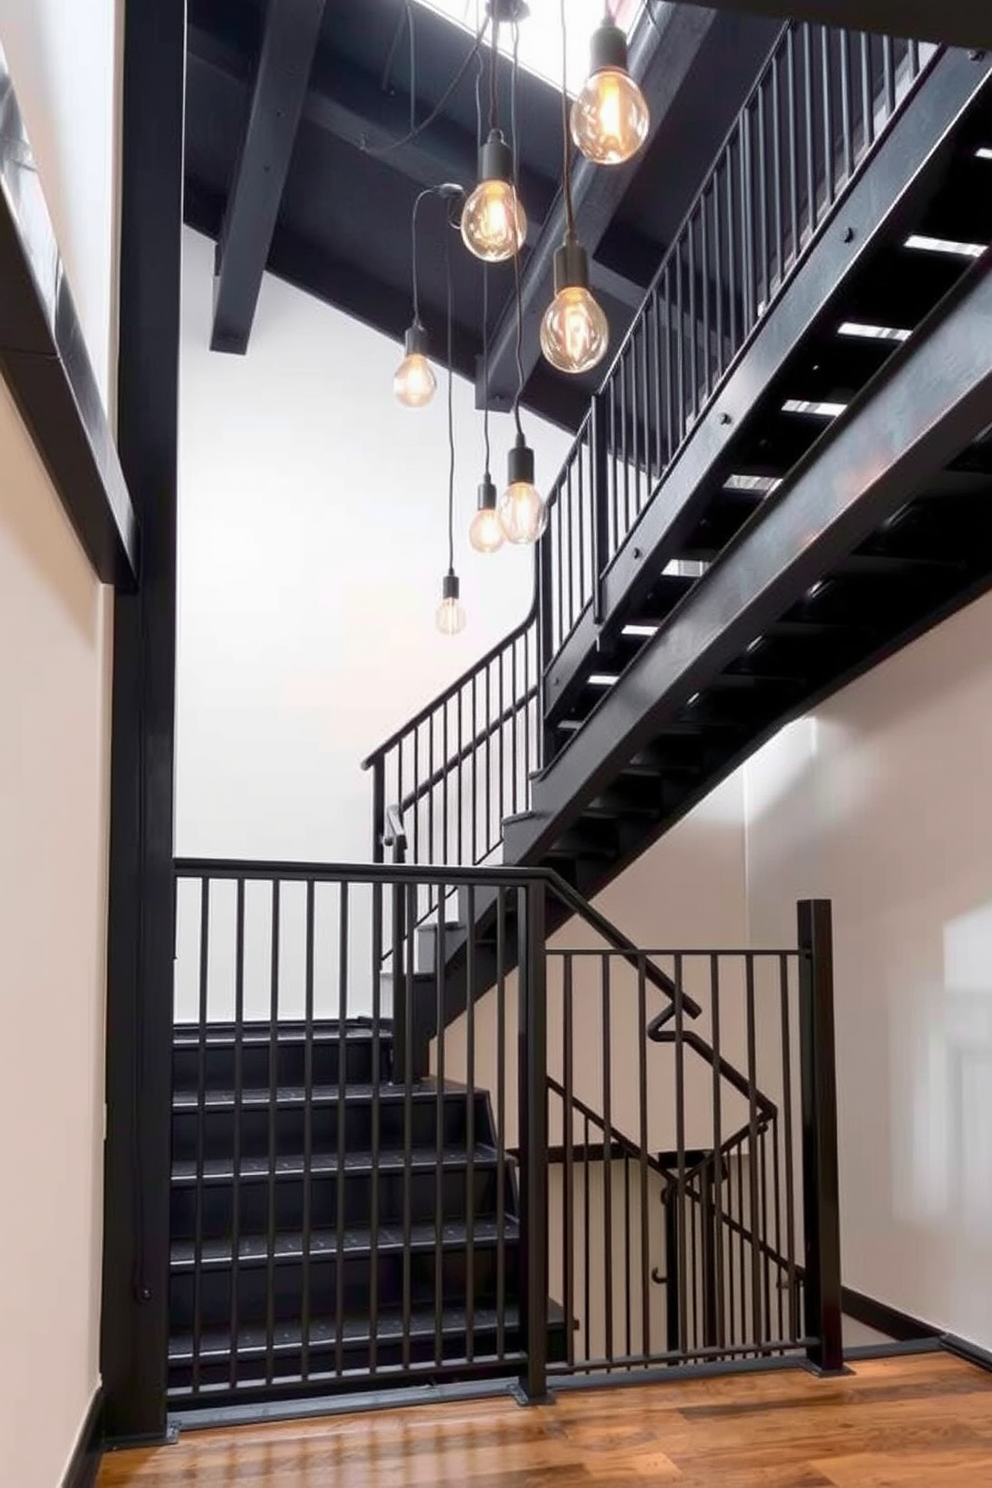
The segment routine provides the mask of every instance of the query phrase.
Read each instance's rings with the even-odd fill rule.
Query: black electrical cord
[[[561,53],[562,57],[562,125],[563,153],[563,189],[566,220],[566,234],[568,242],[573,242],[576,237],[575,223],[571,184],[571,139],[567,85],[567,55],[566,0],[560,0]]]
[[[450,245],[450,235],[445,232],[444,245],[446,284],[447,335],[447,427],[449,451],[448,496],[448,537],[449,575],[454,575],[454,512],[455,466],[454,412],[453,403],[453,282]]]
[[[522,355],[523,321],[520,264],[520,246],[513,255],[514,271],[514,292],[516,316],[515,339],[515,359],[517,374],[517,388],[513,403],[513,414],[518,437],[522,440],[524,436],[520,415],[520,405],[525,383]],[[515,194],[518,188],[517,159],[516,153],[517,133],[516,122],[517,82],[519,66],[519,27],[515,25],[513,31],[513,50],[511,68],[511,129],[513,138],[514,164],[512,187]]]
[[[491,449],[489,419],[489,276],[488,265],[483,264],[483,426],[485,461],[484,475],[487,480],[491,480]]]
[[[417,245],[417,218],[419,209],[424,198],[432,194],[435,188],[425,188],[416,197],[411,216],[411,252],[413,319],[416,325],[420,325],[419,304],[419,283]]]
[[[499,27],[499,17],[494,15],[491,45],[489,88],[489,132],[491,133],[498,128],[498,69]]]
[[[486,31],[489,25],[488,15],[475,35],[471,49],[459,67],[435,106],[419,124],[405,135],[382,146],[372,146],[363,138],[359,143],[364,153],[374,156],[382,156],[411,143],[421,135],[443,112],[447,104],[461,82],[478,53]]]
[[[409,47],[410,93],[409,132],[415,134],[417,128],[416,117],[416,96],[417,92],[416,83],[417,78],[415,25],[413,0],[406,0],[407,23]]]

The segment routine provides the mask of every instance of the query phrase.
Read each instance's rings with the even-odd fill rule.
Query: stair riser
[[[367,1227],[371,1216],[372,1177],[367,1174],[348,1174],[341,1184],[336,1174],[312,1180],[311,1221],[314,1230],[337,1226],[339,1201],[343,1200],[343,1221],[346,1226]],[[202,1233],[204,1238],[229,1238],[233,1229],[234,1189],[232,1182],[204,1185],[202,1193]],[[300,1232],[303,1226],[304,1188],[302,1178],[285,1178],[274,1183],[275,1230]],[[243,1181],[240,1190],[240,1234],[266,1235],[268,1226],[269,1183],[264,1181]],[[194,1186],[174,1186],[171,1195],[171,1234],[174,1241],[193,1240],[196,1232],[196,1202]],[[447,1222],[463,1222],[467,1209],[467,1170],[445,1170],[441,1186],[442,1218]],[[434,1172],[417,1170],[410,1178],[411,1223],[434,1223],[436,1191]],[[399,1172],[378,1177],[379,1215],[380,1224],[402,1224],[403,1215],[404,1177]],[[477,1218],[496,1218],[498,1187],[496,1168],[476,1168],[474,1175],[474,1211]],[[505,1212],[516,1213],[515,1198],[508,1165],[505,1171]]]
[[[204,1159],[233,1158],[235,1147],[235,1111],[207,1109],[202,1121]],[[349,1095],[344,1106],[345,1152],[371,1152],[374,1112],[372,1100],[357,1100]],[[305,1149],[306,1116],[302,1106],[283,1106],[275,1109],[274,1150],[278,1156],[300,1155]],[[270,1153],[270,1112],[265,1106],[250,1106],[241,1111],[241,1156],[262,1157]],[[434,1150],[436,1145],[439,1113],[437,1101],[414,1100],[410,1106],[410,1146]],[[337,1153],[340,1115],[337,1103],[311,1106],[313,1153]],[[469,1103],[465,1097],[446,1094],[440,1110],[444,1145],[453,1146],[466,1144],[469,1122]],[[196,1160],[201,1123],[195,1109],[173,1113],[173,1160]],[[389,1099],[378,1102],[379,1146],[399,1150],[404,1149],[404,1103]],[[473,1104],[474,1136],[478,1143],[492,1140],[486,1102],[476,1096]]]
[[[233,1046],[206,1046],[203,1056],[203,1089],[233,1090],[236,1083],[237,1056]],[[275,1050],[276,1086],[303,1085],[307,1057],[304,1043],[279,1044]],[[270,1084],[269,1046],[246,1044],[241,1050],[242,1088],[268,1088]],[[314,1041],[312,1048],[313,1081],[317,1085],[338,1085],[341,1066],[341,1051],[338,1042],[332,1041]],[[371,1084],[374,1064],[371,1040],[352,1040],[345,1045],[345,1083]],[[185,1045],[173,1050],[173,1089],[196,1090],[200,1088],[200,1052],[197,1047]],[[380,1046],[380,1074],[384,1081],[391,1074],[391,1048],[389,1038],[383,1037]]]
[[[204,1270],[200,1288],[200,1315],[203,1328],[227,1329],[232,1315],[232,1279],[230,1267]],[[266,1293],[268,1274],[265,1265],[240,1266],[238,1272],[237,1303],[239,1326],[266,1324]],[[359,1255],[345,1260],[342,1281],[344,1317],[369,1317],[373,1270],[371,1256]],[[303,1289],[302,1263],[279,1263],[273,1267],[274,1320],[291,1323],[300,1318]],[[338,1264],[332,1257],[312,1260],[310,1270],[310,1317],[334,1317],[337,1303]],[[441,1252],[442,1295],[445,1307],[465,1307],[469,1297],[467,1251],[463,1248]],[[476,1305],[494,1305],[498,1287],[498,1253],[494,1246],[474,1249],[472,1294]],[[435,1300],[436,1256],[432,1253],[413,1252],[410,1257],[410,1304],[421,1309],[433,1307]],[[377,1258],[379,1309],[401,1309],[404,1298],[403,1257],[397,1252]],[[172,1330],[190,1332],[193,1324],[195,1293],[192,1273],[174,1274],[170,1282],[170,1318]],[[518,1242],[514,1240],[504,1243],[504,1295],[515,1296],[518,1282]]]

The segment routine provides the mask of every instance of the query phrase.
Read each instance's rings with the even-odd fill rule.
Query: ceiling
[[[474,183],[478,132],[473,37],[434,11],[414,4],[415,99],[411,105],[411,63],[406,0],[189,0],[185,219],[217,242],[212,344],[218,352],[250,353],[250,328],[264,269],[400,341],[411,318],[411,213],[418,191],[448,180],[469,188]],[[603,170],[580,158],[571,165],[578,230],[593,257],[592,286],[608,315],[616,346],[779,30],[777,21],[653,0],[652,13],[637,14],[630,35],[631,63],[652,108],[652,135],[640,158],[623,168]],[[575,428],[594,385],[557,374],[538,356],[537,327],[552,293],[552,255],[563,235],[560,92],[523,69],[517,87],[520,189],[531,227],[520,265],[526,405],[563,426]],[[508,408],[517,386],[513,264],[482,268],[449,229],[444,203],[431,197],[421,207],[417,225],[421,315],[438,353],[445,343],[445,236],[453,270],[454,361],[482,395],[483,304],[488,296],[490,347],[488,400],[493,408]],[[500,122],[509,125],[510,64],[498,58]],[[555,6],[555,0],[531,0],[533,8]]]

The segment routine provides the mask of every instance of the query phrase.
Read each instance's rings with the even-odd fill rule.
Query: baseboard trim
[[[844,1286],[842,1290],[842,1309],[844,1314],[898,1342],[907,1342],[941,1337],[942,1330],[873,1298]]]
[[[71,1457],[62,1482],[62,1488],[94,1488],[103,1451],[103,1411],[104,1401],[103,1388],[99,1385],[93,1397],[82,1425]]]
[[[942,1348],[953,1355],[986,1371],[992,1372],[992,1353],[969,1341],[952,1334],[943,1334],[940,1340]]]

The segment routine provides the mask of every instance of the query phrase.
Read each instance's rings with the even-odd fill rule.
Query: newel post
[[[526,1361],[516,1391],[520,1403],[529,1405],[547,1400],[549,1243],[548,1238],[548,1122],[546,958],[546,883],[535,879],[524,888],[518,1037],[519,1125],[521,1225],[521,1290],[520,1315]]]
[[[809,900],[798,904],[801,1093],[802,1097],[802,1145],[805,1257],[805,1330],[811,1340],[807,1351],[808,1363],[823,1373],[843,1370],[841,1273],[836,1078],[831,903],[826,900]]]

